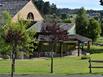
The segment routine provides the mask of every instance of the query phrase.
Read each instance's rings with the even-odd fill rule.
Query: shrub
[[[103,53],[103,46],[100,46],[92,45],[90,49],[91,50],[87,50],[87,48],[85,48],[85,52],[86,51],[91,54],[98,53]]]
[[[81,56],[81,58],[82,60],[87,59],[91,58],[90,57],[86,55],[85,55]]]
[[[11,58],[7,55],[3,55],[2,58],[4,59],[8,59]]]
[[[63,21],[65,22],[63,23],[71,23],[73,22],[69,19],[67,19]]]

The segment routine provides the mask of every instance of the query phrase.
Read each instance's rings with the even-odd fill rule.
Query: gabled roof
[[[28,30],[32,30],[36,32],[41,32],[42,27],[46,25],[43,25],[43,21],[40,21],[38,22],[37,23],[32,25]]]
[[[74,23],[63,23],[59,26],[64,30],[67,30],[68,34],[76,34],[75,25]]]
[[[67,35],[69,36],[69,40],[77,40],[81,42],[87,43],[88,42],[92,42],[92,39],[85,37],[81,35],[75,34],[77,35]]]
[[[66,23],[68,24],[64,23],[62,23],[61,22],[60,27],[65,30],[69,30],[73,27],[76,25],[72,23]]]
[[[0,0],[0,14],[1,16],[3,11],[8,11],[13,17],[20,9],[24,8],[22,7],[26,5],[28,1],[26,0]]]
[[[43,19],[42,15],[40,13],[36,7],[33,3],[32,0],[0,0],[0,24],[3,24],[4,22],[3,14],[1,14],[5,11],[8,11],[12,17],[12,21],[14,22],[18,21],[18,17],[20,19],[26,20],[24,21],[27,21],[29,16],[32,16],[34,18],[30,20],[33,21],[42,21]]]

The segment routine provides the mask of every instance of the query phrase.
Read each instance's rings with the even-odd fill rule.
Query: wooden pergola
[[[78,42],[77,45],[78,43],[78,56],[80,56],[80,44],[83,44],[87,45],[87,49],[89,52],[90,48],[90,44],[92,43],[92,39],[85,37],[77,34],[75,35],[69,35],[69,40],[73,41],[74,40]],[[84,47],[84,46],[85,45],[82,45],[82,51]]]
[[[88,52],[90,49],[90,44],[92,43],[92,39],[90,39],[86,37],[76,34],[77,35],[68,35],[68,40],[65,41],[61,40],[54,40],[56,39],[48,41],[47,40],[43,41],[45,40],[40,40],[40,42],[44,43],[42,42],[47,43],[53,42],[61,44],[60,45],[59,52],[60,50],[60,56],[62,57],[63,52],[62,51],[62,47],[64,43],[69,43],[71,41],[72,42],[76,41],[75,42],[77,46],[78,54],[79,57],[80,55],[80,51],[81,47],[80,49],[81,46],[82,45],[82,50],[84,49],[84,45],[83,45],[81,44],[84,44],[88,47],[87,48]],[[50,35],[55,35],[53,33],[45,32],[39,32],[37,33],[38,37],[40,35],[47,35],[45,36]],[[60,33],[57,33],[57,35],[60,35]],[[55,50],[54,49],[54,51],[55,51]]]

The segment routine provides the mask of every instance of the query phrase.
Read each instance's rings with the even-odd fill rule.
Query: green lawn
[[[68,57],[60,58],[55,58],[54,61],[54,74],[61,74],[65,75],[70,74],[88,74],[89,71],[88,66],[88,60],[81,60],[80,57],[72,57],[66,56]],[[16,74],[50,74],[50,59],[48,58],[35,58],[37,59],[27,60],[16,60]],[[6,74],[10,73],[11,64],[10,62],[12,61],[8,60],[0,60],[0,74]],[[94,59],[99,59],[103,60],[103,53],[99,53],[101,54],[95,54],[91,55],[91,58]],[[93,72],[96,73],[103,73],[103,69],[93,69]]]
[[[103,46],[101,46],[91,45],[90,52],[91,53],[103,53]]]

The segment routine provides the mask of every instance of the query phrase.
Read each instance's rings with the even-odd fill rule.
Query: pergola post
[[[87,49],[90,50],[90,42],[88,40]]]
[[[83,53],[84,47],[83,42],[82,44],[82,51]]]
[[[78,40],[78,56],[80,56],[80,42]]]
[[[82,46],[81,50],[83,55],[87,55],[86,54],[84,50],[84,42],[82,42],[82,43],[81,47]]]
[[[60,41],[60,57],[63,57],[63,50],[62,49],[63,43],[64,42]]]
[[[38,57],[40,57],[41,46],[41,42],[39,42],[38,51]]]

